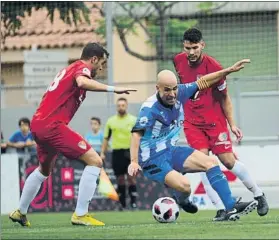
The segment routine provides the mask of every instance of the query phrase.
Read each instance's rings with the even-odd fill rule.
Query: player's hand
[[[104,161],[106,157],[104,153],[102,151],[100,154],[101,159]]]
[[[231,129],[232,132],[236,137],[237,138],[236,141],[238,143],[242,140],[243,136],[243,134],[241,130],[241,129],[236,126],[232,126]]]
[[[5,143],[1,143],[1,148],[6,148],[7,146],[7,144]]]
[[[114,92],[118,94],[130,94],[130,92],[136,92],[137,90],[136,89],[128,88],[119,87],[115,87],[115,88]]]
[[[15,147],[18,148],[22,148],[26,146],[25,142],[17,142],[16,144],[15,142]]]
[[[128,170],[128,174],[131,176],[135,176],[137,175],[139,170],[142,170],[138,163],[133,162],[129,165]]]
[[[33,142],[33,141],[28,140],[25,144],[25,146],[29,147],[34,145]]]
[[[230,73],[239,71],[240,69],[241,71],[242,67],[243,69],[246,63],[250,63],[250,59],[245,59],[241,60],[235,63],[235,64],[230,67],[229,66],[229,71]]]

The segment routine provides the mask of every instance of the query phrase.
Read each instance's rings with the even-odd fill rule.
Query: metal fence
[[[266,80],[261,86],[256,77],[254,80],[242,79],[228,79],[228,86],[234,106],[234,116],[238,125],[242,128],[245,137],[242,144],[271,144],[279,142],[279,110],[278,106],[279,102],[279,94],[278,81],[275,79]],[[1,92],[2,101],[1,116],[1,127],[5,136],[9,136],[13,133],[17,126],[17,121],[20,117],[25,116],[31,118],[39,102],[33,102],[27,101],[28,95],[33,92],[35,94],[39,93],[37,87],[27,88],[27,94],[25,88],[17,86],[11,87],[3,88]],[[108,106],[108,96],[113,96],[114,101],[120,96],[107,93],[96,93],[88,92],[87,97],[70,125],[81,134],[85,134],[89,129],[89,119],[93,116],[99,116],[104,124],[110,115],[115,113],[115,105]],[[129,110],[132,114],[137,115],[140,107],[144,100],[155,92],[155,84],[153,80],[152,82],[132,83],[125,83],[125,86],[129,85],[139,90],[137,93],[127,96],[129,103]],[[244,92],[250,86],[255,88],[256,91]],[[181,134],[181,140],[185,142],[184,134]],[[47,88],[43,87],[39,90],[44,90]]]
[[[279,132],[279,108],[277,107],[279,102],[278,46],[278,14],[279,4],[270,2],[244,3],[240,4],[232,2],[205,3],[191,2],[143,2],[139,3],[119,2],[110,3],[94,2],[86,2],[85,6],[89,11],[89,18],[90,24],[83,22],[76,25],[68,25],[59,18],[59,9],[66,13],[72,3],[68,2],[57,2],[52,24],[49,19],[46,8],[42,8],[38,10],[32,9],[30,16],[25,15],[22,21],[22,28],[14,33],[6,36],[6,40],[1,46],[2,51],[1,74],[1,95],[2,129],[7,137],[17,127],[16,120],[23,115],[31,117],[47,86],[51,82],[59,67],[79,58],[82,46],[90,41],[98,41],[107,46],[111,53],[108,70],[102,77],[106,83],[137,88],[138,92],[127,97],[130,103],[130,111],[136,114],[141,103],[149,96],[154,93],[157,72],[163,69],[174,70],[171,57],[182,50],[182,39],[184,31],[192,25],[201,29],[206,45],[205,52],[213,56],[225,67],[240,59],[249,57],[252,63],[242,71],[234,74],[228,78],[228,87],[234,103],[235,118],[248,138],[255,139],[277,139]],[[114,113],[113,104],[117,96],[105,93],[89,93],[79,113],[73,121],[73,126],[78,130],[84,133],[84,123],[92,115],[99,115],[104,122],[109,114]],[[27,61],[23,52],[31,50],[38,51],[44,50],[56,53],[56,64],[52,62],[42,63],[32,63],[43,71],[39,74],[26,66]],[[4,10],[10,14],[25,10],[26,4],[14,3]],[[67,61],[57,63],[57,58],[63,59],[65,52],[68,57]]]

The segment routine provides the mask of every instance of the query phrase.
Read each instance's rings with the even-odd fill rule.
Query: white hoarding
[[[238,156],[240,161],[244,163],[250,174],[264,192],[266,196],[271,208],[279,208],[279,170],[279,145],[262,146],[243,146],[235,147],[234,149]],[[193,174],[185,174],[190,179],[191,183],[192,195],[193,201],[198,205],[199,209],[215,209],[215,208],[208,197],[205,192],[201,180],[200,172]],[[253,194],[249,191],[235,175],[230,172],[221,164],[220,165],[223,171],[229,175],[228,179],[232,192],[233,196],[237,197],[241,197],[245,200],[253,200]]]
[[[19,207],[20,190],[19,181],[19,167],[18,158],[17,154],[1,154],[1,214],[8,214]]]

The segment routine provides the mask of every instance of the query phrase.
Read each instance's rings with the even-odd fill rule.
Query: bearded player
[[[80,180],[76,209],[72,216],[71,221],[73,225],[84,225],[103,226],[104,223],[93,218],[88,212],[89,204],[94,194],[96,187],[96,182],[102,167],[102,160],[92,147],[77,133],[67,126],[86,97],[86,91],[113,92],[120,94],[124,93],[129,94],[133,89],[108,86],[92,79],[98,71],[102,71],[106,66],[107,59],[110,55],[101,45],[94,43],[89,43],[83,49],[80,60],[73,63],[59,72],[52,83],[48,88],[42,99],[39,107],[33,117],[31,124],[31,131],[37,144],[37,150],[39,162],[39,167],[30,174],[25,183],[20,200],[19,209],[11,213],[9,217],[13,222],[17,222],[24,226],[30,227],[31,225],[26,216],[28,207],[39,191],[41,184],[45,181],[52,171],[58,153],[62,154],[68,158],[73,159],[81,159],[86,165]]]
[[[254,194],[254,199],[258,201],[257,211],[260,216],[267,215],[269,208],[264,194],[262,191],[251,177],[243,163],[237,160],[232,149],[232,144],[229,131],[227,124],[228,123],[233,134],[237,137],[237,141],[242,140],[242,132],[236,125],[233,118],[233,109],[231,100],[226,88],[226,79],[222,78],[214,87],[197,92],[190,100],[185,103],[184,108],[185,119],[184,126],[184,131],[188,144],[192,147],[208,155],[210,151],[218,156],[219,160],[242,181],[246,188]],[[180,79],[181,83],[189,83],[194,82],[201,77],[205,75],[222,69],[221,65],[212,57],[203,53],[205,43],[202,38],[202,34],[197,28],[192,28],[185,31],[183,40],[184,52],[177,54],[174,58],[174,65],[177,73]],[[202,172],[202,181],[205,187],[207,193],[211,200],[218,210],[214,221],[221,221],[226,219],[224,207],[220,198],[210,185],[206,175]]]

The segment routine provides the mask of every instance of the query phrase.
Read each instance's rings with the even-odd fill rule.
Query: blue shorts
[[[160,183],[164,183],[165,182],[165,178],[168,173],[173,170],[175,170],[179,172],[183,172],[183,164],[188,157],[193,153],[195,149],[192,148],[187,146],[185,147],[176,146],[162,152],[162,154],[158,155],[156,155],[153,159],[152,157],[146,161],[144,162],[139,161],[139,163],[142,168],[144,176],[145,176],[149,179]]]

